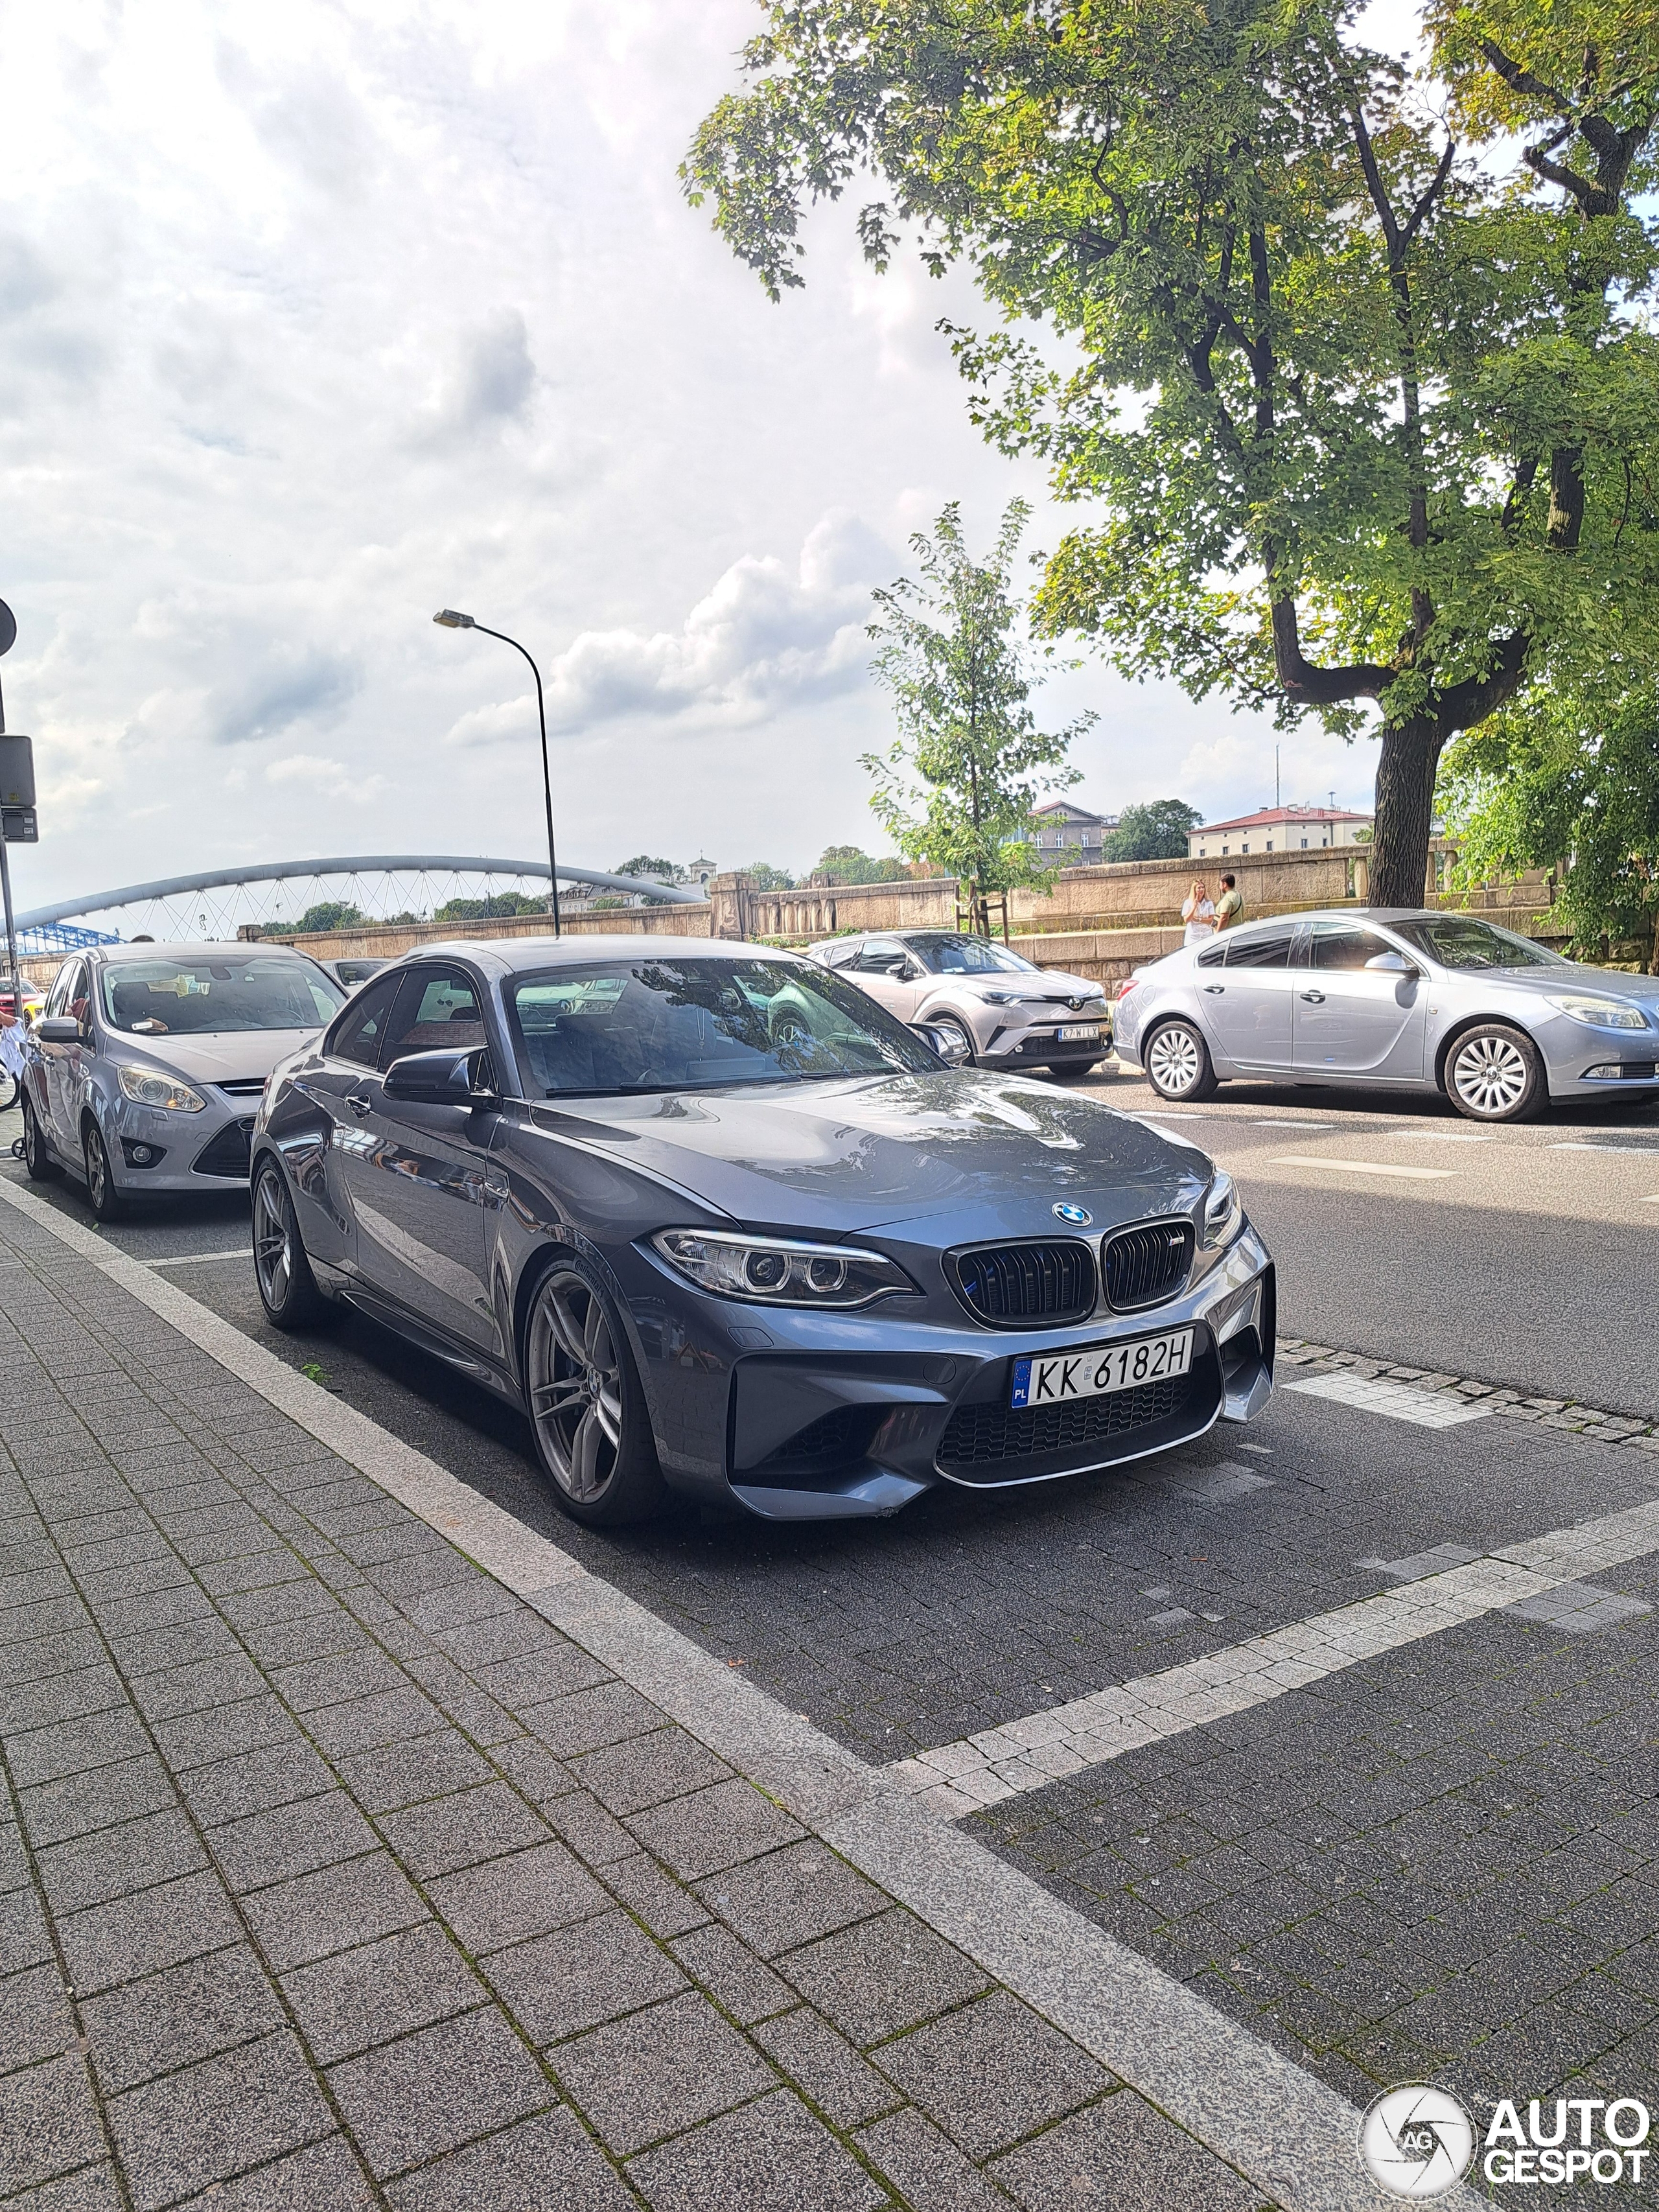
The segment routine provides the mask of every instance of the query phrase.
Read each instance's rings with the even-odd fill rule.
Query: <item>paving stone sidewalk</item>
[[[655,2207],[661,2212],[1084,2207],[1248,2212],[1261,2195],[412,1515],[33,1222],[0,1219],[0,1331],[7,1382],[0,1509],[0,2203],[52,2212],[212,2203],[216,2212]]]

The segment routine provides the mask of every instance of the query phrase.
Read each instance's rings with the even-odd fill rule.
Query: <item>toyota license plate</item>
[[[1186,1374],[1189,1370],[1194,1332],[1190,1328],[1103,1348],[1097,1346],[1080,1351],[1015,1360],[1011,1406],[1016,1410],[1107,1395]]]
[[[1062,1042],[1095,1042],[1100,1038],[1101,1031],[1099,1024],[1061,1025],[1057,1031],[1057,1041]]]

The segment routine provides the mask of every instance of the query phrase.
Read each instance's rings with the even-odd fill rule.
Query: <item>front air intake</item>
[[[1082,1240],[1067,1238],[1030,1243],[984,1246],[955,1255],[951,1262],[956,1288],[963,1301],[977,1318],[998,1327],[1022,1327],[1034,1321],[1061,1322],[1085,1318],[1094,1309],[1097,1287],[1091,1248]]]
[[[1189,1221],[1168,1220],[1122,1231],[1109,1239],[1103,1249],[1102,1272],[1106,1302],[1115,1311],[1133,1311],[1152,1306],[1176,1294],[1185,1284],[1191,1270],[1194,1245],[1194,1227]]]

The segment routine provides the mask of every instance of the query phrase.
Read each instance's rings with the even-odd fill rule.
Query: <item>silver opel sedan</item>
[[[1379,909],[1289,915],[1231,930],[1136,970],[1115,1002],[1115,1036],[1120,1059],[1139,1066],[1161,1097],[1182,1102],[1205,1097],[1229,1077],[1441,1093],[1467,1118],[1490,1122],[1521,1120],[1541,1112],[1551,1100],[1659,1092],[1659,980],[1572,963],[1540,945],[1468,913]]]
[[[60,969],[33,1036],[22,1085],[24,1162],[32,1181],[54,1180],[66,1170],[85,1183],[93,1212],[102,1221],[118,1218],[134,1193],[183,1193],[247,1185],[250,1133],[268,1074],[330,1020],[347,995],[316,961],[287,948],[246,944],[146,944],[104,946],[74,955]]]

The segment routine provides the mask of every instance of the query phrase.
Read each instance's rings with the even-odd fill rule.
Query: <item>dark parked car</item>
[[[437,948],[411,955],[362,988],[319,1038],[275,1072],[253,1134],[253,1253],[261,1300],[279,1328],[311,1326],[343,1297],[524,1408],[561,1504],[593,1523],[640,1516],[672,1489],[781,1519],[889,1513],[941,1480],[981,1487],[1045,1480],[1157,1452],[1260,1410],[1272,1385],[1273,1269],[1228,1179],[1194,1146],[1024,1076],[948,1067],[929,1042],[842,978],[800,957],[696,939],[590,939]]]

